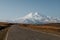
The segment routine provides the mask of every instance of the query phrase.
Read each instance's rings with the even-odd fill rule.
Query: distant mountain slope
[[[15,20],[8,20],[10,19],[6,20],[0,20],[0,22],[4,22],[13,23],[19,23],[32,24],[40,24],[53,23],[60,23],[60,18],[52,17],[46,16],[41,14],[37,12],[35,13],[30,13],[27,15],[23,17],[16,18]]]
[[[30,13],[27,15],[23,17],[19,18],[18,18],[13,22],[17,23],[21,23],[32,24],[39,24],[52,23],[60,23],[60,19],[58,18],[57,18],[46,16],[36,12],[37,13]]]

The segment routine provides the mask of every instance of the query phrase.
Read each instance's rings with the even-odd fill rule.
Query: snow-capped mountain
[[[38,24],[51,23],[60,23],[60,19],[58,18],[57,18],[46,16],[36,12],[37,13],[30,13],[27,15],[23,17],[19,18],[18,18],[15,20],[13,21],[16,23],[20,23],[33,24]]]

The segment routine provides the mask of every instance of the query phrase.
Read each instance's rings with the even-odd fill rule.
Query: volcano
[[[15,21],[15,23],[19,23],[32,24],[39,24],[52,23],[60,23],[60,19],[58,18],[51,17],[43,15],[37,12],[35,13],[30,13],[27,15],[23,17],[17,18]]]

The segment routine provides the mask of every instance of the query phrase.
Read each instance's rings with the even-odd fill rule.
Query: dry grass
[[[0,40],[4,40],[5,37],[9,27],[13,24],[5,22],[0,22]]]
[[[29,24],[17,24],[21,27],[22,25],[22,27],[29,28],[36,30],[40,30],[50,32],[59,32],[60,34],[60,23],[51,23],[49,24],[41,24],[37,25]],[[10,23],[4,22],[0,22],[0,26],[6,27],[10,27],[12,24],[15,25],[18,23]]]
[[[60,36],[60,23],[52,23],[50,24],[44,24],[38,25],[26,24],[22,24],[18,25],[21,27],[21,26],[25,28],[29,28],[35,30],[47,32],[59,34]]]
[[[8,28],[1,30],[0,33],[0,40],[4,40],[7,32],[8,30]]]
[[[39,31],[50,32],[51,33],[55,33],[60,35],[60,23],[56,23],[44,24],[35,25],[31,24],[23,24],[11,23],[4,22],[0,22],[0,26],[5,27],[7,27],[5,29],[1,30],[0,31],[0,40],[3,40],[8,30],[8,27],[11,27],[11,25],[18,25],[20,27],[31,29]]]

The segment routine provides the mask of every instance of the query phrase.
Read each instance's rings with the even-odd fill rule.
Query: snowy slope
[[[19,18],[18,18],[13,22],[17,23],[21,23],[32,24],[38,24],[51,23],[60,23],[60,19],[58,18],[57,18],[46,16],[36,12],[37,13],[30,13],[27,15],[23,17]]]

